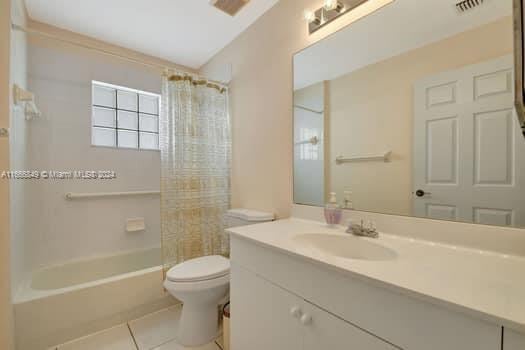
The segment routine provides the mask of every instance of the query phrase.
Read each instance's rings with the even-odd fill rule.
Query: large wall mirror
[[[504,226],[525,227],[525,143],[514,107],[513,0],[484,0],[464,11],[459,8],[456,0],[396,0],[396,1],[298,53],[294,57],[294,201],[298,204],[321,206],[326,202],[330,192],[337,193],[338,203],[344,207],[365,211]]]

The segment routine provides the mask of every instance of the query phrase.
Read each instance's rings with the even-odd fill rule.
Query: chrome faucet
[[[371,221],[369,221],[367,226],[364,225],[364,221],[362,219],[360,223],[361,224],[354,224],[350,223],[346,231],[348,233],[355,234],[353,235],[364,237],[377,238],[379,237],[379,233],[375,227],[374,223]]]

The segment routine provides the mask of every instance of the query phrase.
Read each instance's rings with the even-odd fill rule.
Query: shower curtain
[[[161,152],[161,237],[163,264],[164,271],[181,262],[192,258],[209,255],[229,255],[229,239],[224,233],[224,220],[223,215],[230,205],[231,134],[228,106],[228,93],[226,88],[183,74],[164,74],[162,85],[162,103],[159,136],[159,144]]]

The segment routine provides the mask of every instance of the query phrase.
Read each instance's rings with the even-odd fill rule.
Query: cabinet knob
[[[306,313],[301,316],[300,321],[303,325],[308,325],[312,323],[312,316]]]
[[[302,312],[300,308],[296,306],[291,308],[290,313],[294,318],[300,318],[302,316]]]

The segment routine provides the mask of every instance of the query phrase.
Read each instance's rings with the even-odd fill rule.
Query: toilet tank
[[[228,210],[225,215],[225,222],[226,228],[236,227],[255,224],[260,223],[272,221],[274,220],[274,214],[270,213],[247,209],[236,208]]]

